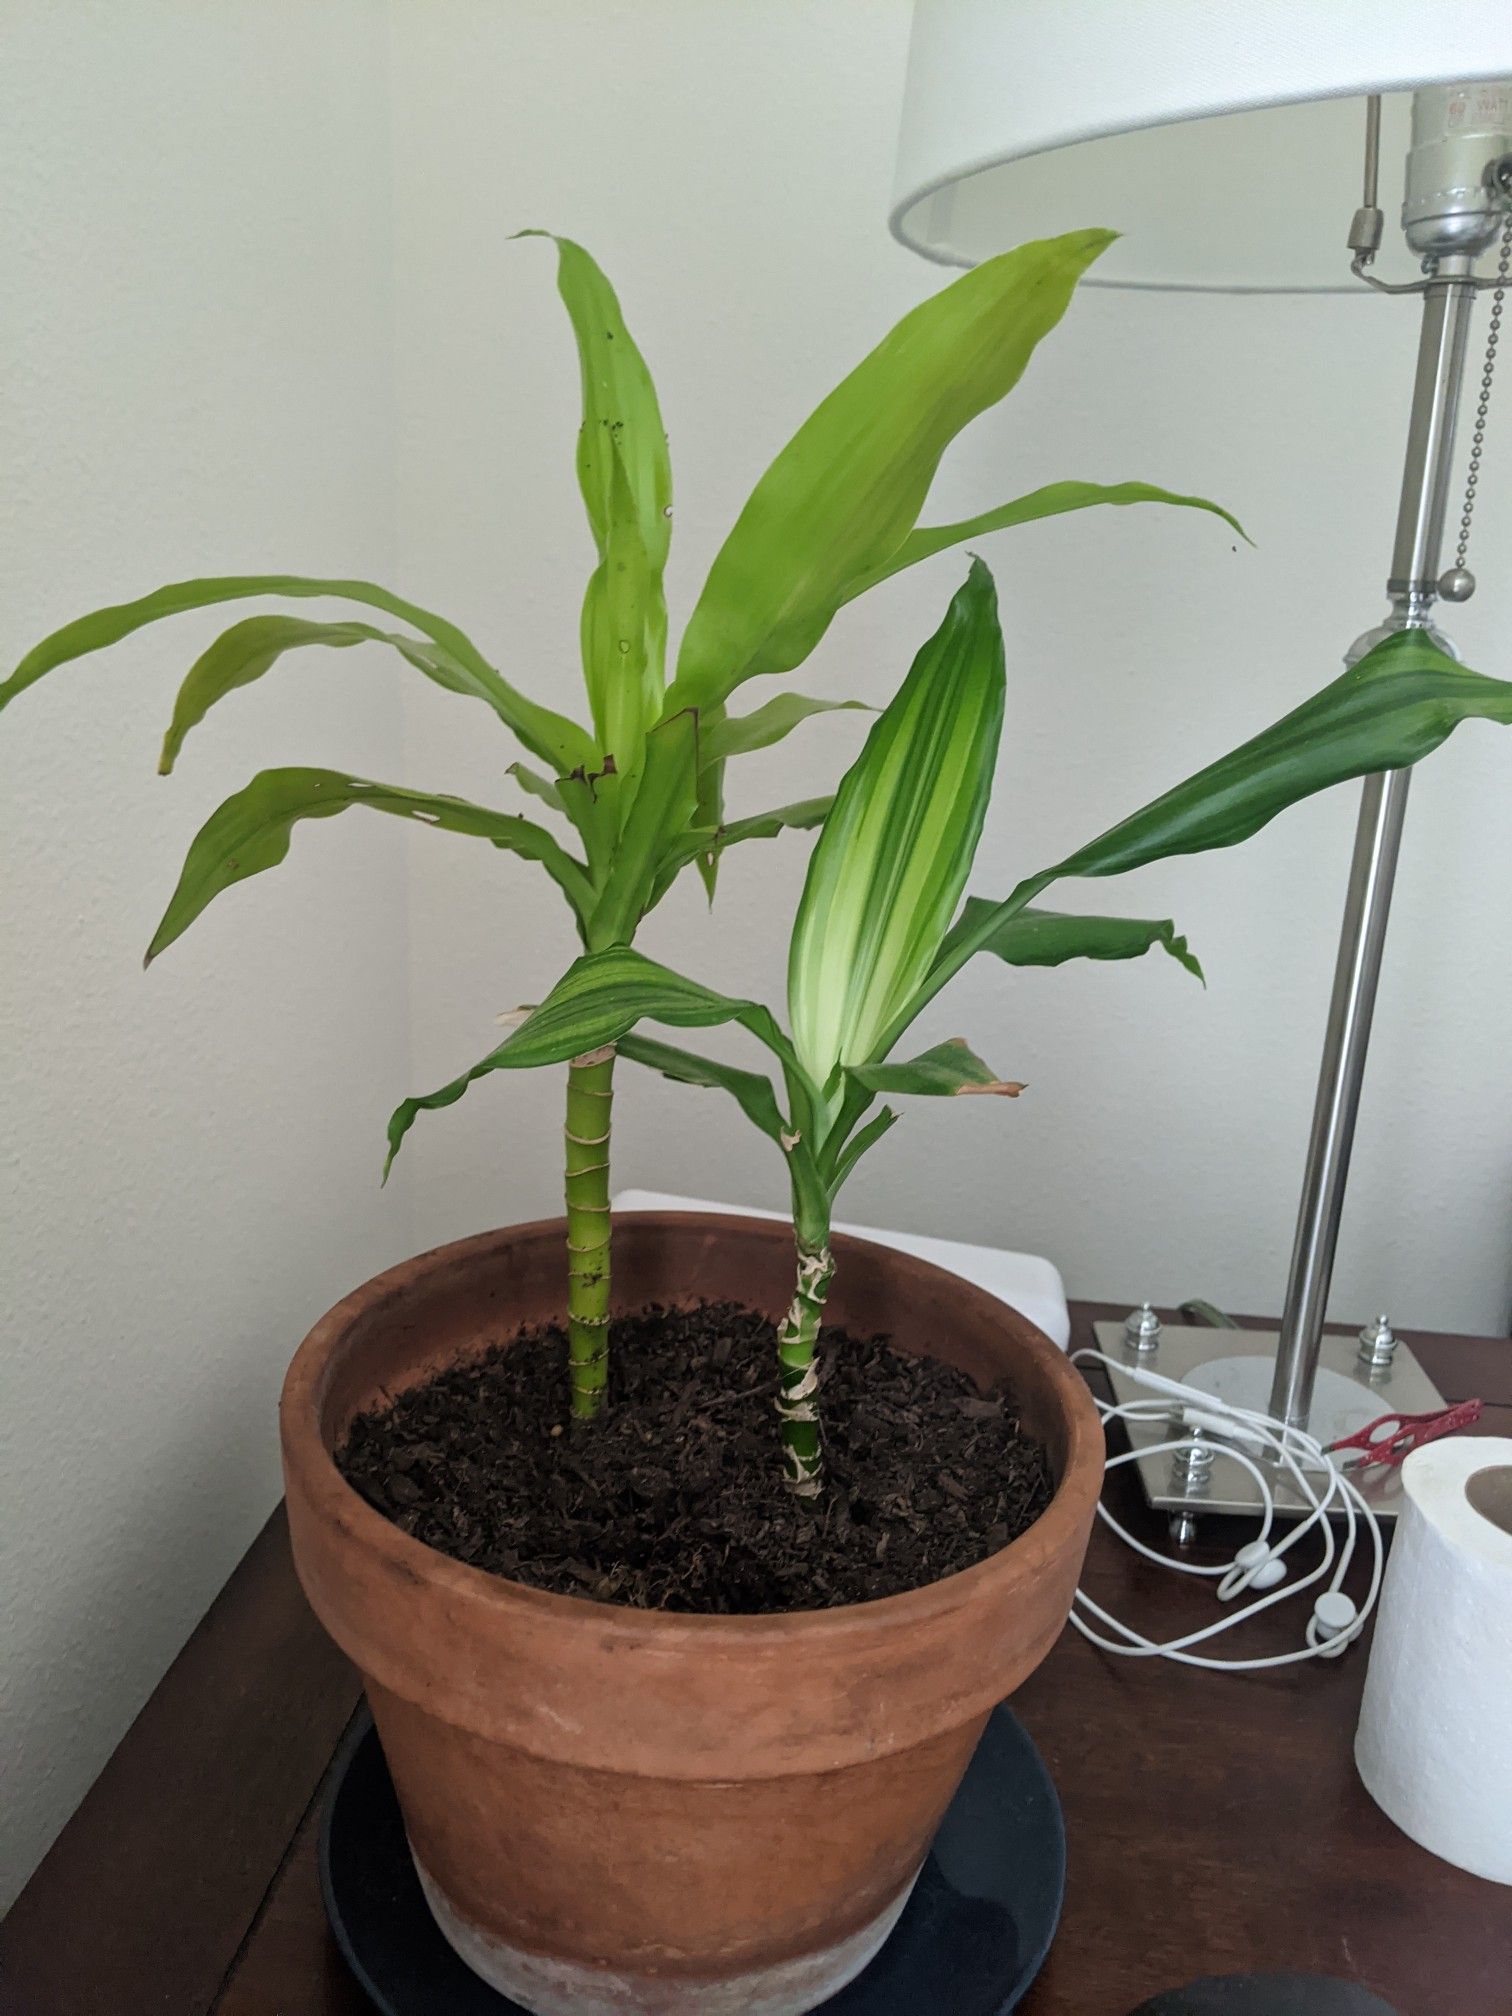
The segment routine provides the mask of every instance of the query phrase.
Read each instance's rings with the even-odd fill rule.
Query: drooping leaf
[[[661,862],[673,843],[688,831],[697,801],[698,717],[689,709],[660,723],[646,739],[644,763],[638,778],[624,780],[625,788],[634,790],[622,833],[588,928],[591,948],[628,941],[653,898]]]
[[[799,1054],[813,1079],[824,1085],[836,1064],[871,1062],[878,1038],[927,975],[948,930],[973,860],[992,784],[1006,694],[1003,648],[991,575],[978,560],[938,630],[919,652],[901,688],[871,729],[858,760],[844,777],[813,853],[792,934],[788,982],[790,1024]]]
[[[619,1038],[617,1047],[620,1055],[680,1083],[724,1090],[734,1096],[748,1117],[764,1132],[780,1143],[786,1127],[771,1080],[764,1075],[695,1055],[681,1048],[633,1034]]]
[[[1079,958],[1117,960],[1139,957],[1157,946],[1200,980],[1205,980],[1200,963],[1190,951],[1185,937],[1176,932],[1173,921],[1062,913],[1030,907],[1001,922],[974,949],[993,955],[1014,966],[1054,966]],[[1002,907],[978,896],[966,901],[941,950],[941,958],[951,959],[955,947],[998,912]]]
[[[593,740],[575,722],[527,698],[500,676],[461,630],[439,617],[367,581],[279,575],[206,577],[172,584],[132,601],[101,608],[62,626],[34,647],[0,686],[0,709],[50,671],[116,643],[145,626],[179,613],[251,597],[335,598],[372,606],[411,624],[440,649],[433,662],[421,668],[454,690],[482,697],[533,754],[563,771],[596,760]]]
[[[793,693],[782,693],[743,716],[731,717],[720,710],[720,718],[702,739],[701,760],[706,764],[777,744],[804,721],[822,713],[841,711],[876,711],[867,703],[853,700],[829,701]]]
[[[725,1090],[733,1095],[751,1120],[782,1148],[787,1164],[797,1226],[828,1226],[831,1197],[811,1147],[801,1134],[791,1130],[779,1107],[771,1081],[764,1076],[697,1056],[686,1050],[634,1035],[621,1038],[617,1046],[620,1056],[657,1070],[676,1082]]]
[[[890,559],[913,530],[945,448],[971,420],[1006,396],[1021,376],[1037,343],[1059,321],[1079,277],[1115,235],[1094,229],[1029,244],[984,262],[911,311],[818,407],[761,477],[717,556],[682,639],[671,703],[708,706],[758,674],[788,672],[808,655],[855,584]]]
[[[666,436],[650,372],[626,326],[615,292],[594,259],[576,242],[547,233],[527,232],[521,236],[552,236],[558,250],[558,289],[572,323],[578,351],[582,389],[582,418],[577,447],[577,474],[599,561],[586,590],[581,623],[584,673],[598,737],[625,775],[637,771],[645,734],[659,710],[664,678],[666,611],[662,580],[671,533],[671,475]]]
[[[184,932],[214,898],[237,882],[278,865],[288,854],[293,826],[302,820],[327,817],[359,806],[489,840],[493,845],[540,862],[560,885],[580,917],[592,897],[584,871],[545,830],[516,815],[494,812],[454,797],[410,791],[325,769],[288,768],[263,771],[213,813],[192,842],[176,889],[148,950],[148,963]]]
[[[844,600],[850,601],[887,578],[939,552],[991,533],[1069,512],[1103,505],[1116,506],[1150,503],[1194,509],[1217,516],[1250,544],[1241,522],[1223,507],[1199,496],[1174,493],[1146,483],[1131,481],[1108,485],[1070,480],[1053,483],[971,518],[944,525],[915,528],[890,557],[853,582]]]
[[[716,1026],[734,1021],[744,1026],[778,1056],[787,1071],[797,1070],[792,1048],[769,1011],[757,1002],[724,996],[650,960],[626,946],[618,945],[582,956],[506,1040],[470,1070],[435,1092],[403,1101],[389,1123],[389,1165],[418,1112],[453,1105],[478,1078],[502,1069],[534,1068],[564,1062],[621,1041],[643,1020],[680,1028]]]
[[[1387,638],[1351,668],[1266,730],[1177,785],[1063,860],[1027,879],[952,942],[883,1036],[882,1055],[928,1000],[1009,921],[1058,878],[1114,876],[1163,858],[1231,846],[1251,836],[1288,807],[1339,782],[1410,765],[1432,752],[1463,722],[1477,718],[1512,725],[1512,683],[1465,668],[1432,645],[1420,631],[1409,630]]]
[[[960,1038],[938,1045],[910,1060],[848,1067],[846,1074],[868,1092],[928,1096],[990,1095],[1016,1097],[1025,1089],[1021,1082],[1001,1080]]]
[[[246,618],[221,634],[194,663],[179,690],[159,761],[160,774],[170,774],[189,731],[203,720],[212,706],[228,693],[259,680],[288,650],[318,645],[341,649],[367,642],[387,644],[428,677],[447,690],[488,698],[471,672],[433,642],[354,621],[322,623],[281,613]]]

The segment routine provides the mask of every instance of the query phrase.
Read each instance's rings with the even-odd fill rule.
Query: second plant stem
[[[822,1450],[818,1404],[817,1344],[825,1300],[833,1274],[828,1227],[800,1226],[797,1239],[798,1270],[794,1298],[778,1330],[779,1392],[777,1404],[784,1469],[789,1488],[800,1498],[816,1498],[823,1489]]]
[[[572,1415],[575,1420],[590,1420],[600,1412],[606,1397],[609,1347],[610,1235],[609,1172],[614,1053],[611,1047],[581,1057],[569,1065],[565,1133],[565,1182],[568,1255],[568,1341]]]

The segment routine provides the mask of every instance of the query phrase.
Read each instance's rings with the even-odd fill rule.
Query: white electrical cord
[[[1202,1448],[1216,1459],[1239,1464],[1256,1483],[1263,1508],[1260,1535],[1239,1548],[1230,1562],[1205,1565],[1177,1560],[1142,1543],[1099,1502],[1098,1515],[1126,1545],[1154,1563],[1183,1574],[1217,1579],[1216,1596],[1225,1604],[1253,1589],[1273,1591],[1203,1627],[1166,1642],[1151,1640],[1114,1617],[1079,1587],[1070,1620],[1089,1641],[1111,1654],[1159,1658],[1217,1671],[1255,1671],[1340,1655],[1360,1633],[1378,1598],[1384,1558],[1379,1521],[1355,1484],[1316,1439],[1305,1432],[1090,1348],[1071,1353],[1072,1363],[1097,1362],[1159,1396],[1115,1404],[1093,1396],[1105,1425],[1116,1420],[1169,1425],[1171,1439],[1109,1457],[1109,1471],[1142,1456]],[[1328,1577],[1328,1587],[1315,1597],[1302,1648],[1292,1652],[1250,1659],[1208,1657],[1188,1649],[1212,1639]],[[1257,1456],[1279,1466],[1309,1507],[1291,1530],[1272,1544],[1276,1510],[1271,1485]],[[1341,1587],[1353,1558],[1362,1518],[1374,1550],[1370,1583],[1361,1607]],[[1315,1529],[1322,1534],[1322,1559],[1309,1573],[1290,1583],[1288,1555]],[[1337,1510],[1344,1518],[1343,1542],[1336,1541],[1330,1514]],[[1119,1637],[1108,1637],[1086,1620],[1090,1617]]]

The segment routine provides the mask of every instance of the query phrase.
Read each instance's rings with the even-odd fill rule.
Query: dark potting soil
[[[926,1584],[980,1561],[1022,1533],[1048,1505],[1053,1487],[1044,1447],[1020,1427],[1004,1394],[982,1395],[968,1376],[938,1361],[893,1350],[887,1340],[824,1332],[821,1362],[826,1488],[819,1501],[797,1501],[782,1482],[776,1422],[775,1328],[765,1317],[724,1302],[686,1311],[653,1309],[614,1324],[609,1410],[592,1424],[570,1424],[562,1332],[531,1332],[401,1393],[387,1408],[357,1416],[336,1459],[343,1475],[378,1510],[412,1536],[454,1558],[546,1590],[646,1608],[725,1614],[817,1609],[880,1597]]]

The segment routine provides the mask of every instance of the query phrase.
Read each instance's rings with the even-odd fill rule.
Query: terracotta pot
[[[915,1257],[838,1237],[832,1319],[956,1363],[985,1385],[1007,1374],[1024,1421],[1046,1441],[1058,1483],[1052,1504],[1026,1535],[978,1566],[917,1591],[835,1610],[741,1618],[665,1615],[539,1592],[452,1561],[401,1533],[342,1480],[331,1456],[353,1414],[447,1362],[559,1315],[564,1305],[563,1227],[555,1221],[497,1231],[416,1257],[369,1282],[329,1312],[300,1347],[283,1388],[281,1427],[294,1560],[313,1609],[363,1674],[425,1891],[445,1935],[476,1972],[539,2016],[796,2016],[858,1973],[894,1924],[989,1713],[1048,1654],[1067,1617],[1101,1483],[1104,1438],[1088,1392],[1059,1349],[988,1293]],[[720,1215],[641,1213],[615,1220],[616,1306],[729,1298],[777,1316],[792,1293],[792,1235],[782,1224]]]

